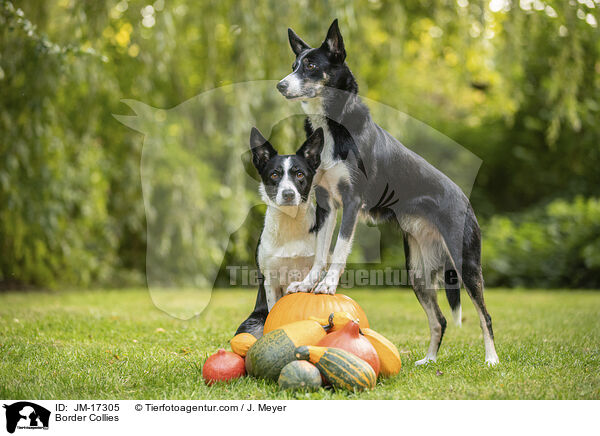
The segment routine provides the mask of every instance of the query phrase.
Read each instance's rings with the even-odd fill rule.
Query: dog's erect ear
[[[288,34],[289,42],[293,52],[296,56],[303,51],[312,48],[308,44],[301,39],[291,28],[288,28]]]
[[[277,151],[272,146],[254,126],[251,131],[250,140],[250,145],[252,153],[252,160],[254,165],[259,172],[261,172],[268,161],[277,155]]]
[[[338,21],[336,18],[331,25],[328,31],[327,36],[325,40],[322,45],[322,47],[328,50],[332,59],[339,63],[343,63],[346,57],[346,54],[343,39],[338,26]]]
[[[312,169],[316,171],[321,163],[321,153],[323,149],[324,143],[324,134],[323,130],[320,126],[305,142],[296,153],[297,155],[305,158]]]

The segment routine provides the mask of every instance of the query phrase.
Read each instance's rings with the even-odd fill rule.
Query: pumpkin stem
[[[332,326],[334,322],[334,318],[335,314],[333,311],[332,314],[331,312],[328,318],[329,325]]]
[[[313,316],[310,316],[309,319],[315,321],[327,332],[333,327],[333,324],[329,321],[322,318],[318,318]]]

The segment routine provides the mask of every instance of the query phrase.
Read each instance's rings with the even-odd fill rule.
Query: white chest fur
[[[265,223],[258,252],[258,263],[267,283],[272,287],[279,288],[284,288],[292,281],[299,280],[298,277],[303,277],[311,267],[314,259],[316,239],[315,234],[309,231],[314,222],[314,205],[310,202],[298,206],[297,210],[293,211],[269,205],[265,217]]]

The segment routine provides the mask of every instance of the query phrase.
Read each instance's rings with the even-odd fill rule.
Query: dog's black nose
[[[278,82],[277,86],[276,86],[279,91],[282,92],[286,91],[288,87],[288,83],[284,81],[279,81],[281,82]]]
[[[282,196],[283,200],[288,201],[290,201],[294,199],[295,195],[294,191],[290,189],[286,189],[282,191]]]

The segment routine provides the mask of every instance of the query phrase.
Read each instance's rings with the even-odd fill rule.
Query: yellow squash
[[[399,353],[395,345],[382,335],[369,328],[362,328],[361,331],[365,337],[369,340],[375,349],[378,355],[380,363],[380,374],[384,376],[392,376],[398,374],[401,368],[401,361]]]
[[[313,320],[304,320],[287,324],[280,327],[286,334],[289,339],[293,342],[296,347],[304,345],[313,345],[319,342],[327,333],[321,325]]]
[[[314,317],[312,316],[309,318],[318,322],[330,333],[337,331],[343,328],[348,322],[353,321],[359,324],[359,320],[349,313],[344,311],[338,312],[332,312],[327,319]]]
[[[230,341],[232,351],[242,357],[245,357],[249,349],[257,340],[252,334],[248,333],[240,333],[232,338]]]

